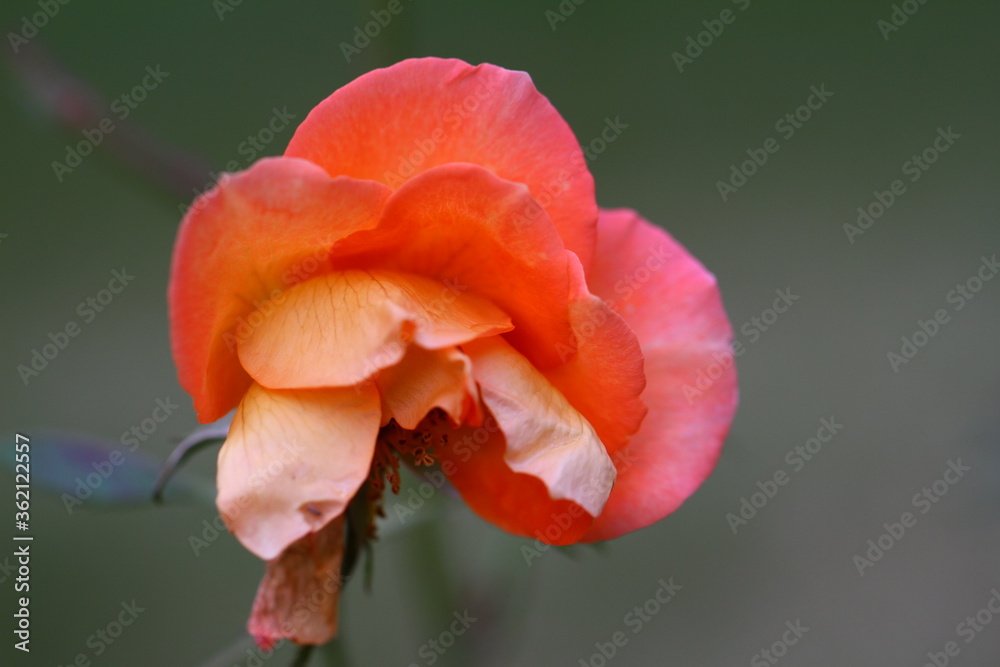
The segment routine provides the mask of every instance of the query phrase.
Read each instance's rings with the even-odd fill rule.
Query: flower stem
[[[330,667],[349,667],[351,663],[346,647],[345,643],[342,639],[338,638],[329,642],[322,647],[321,651],[324,663]]]

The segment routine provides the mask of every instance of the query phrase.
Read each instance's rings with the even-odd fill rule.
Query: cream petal
[[[421,276],[389,271],[357,271],[351,270],[320,276],[299,285],[273,299],[268,312],[239,347],[240,362],[258,383],[271,388],[294,388],[348,386],[361,382],[379,371],[400,361],[411,341],[430,349],[453,346],[480,336],[496,334],[511,329],[510,319],[487,299]]]
[[[428,350],[417,345],[411,345],[402,361],[394,366],[384,369],[375,379],[380,392],[383,409],[383,424],[393,419],[404,429],[414,429],[433,408],[440,408],[448,414],[454,424],[469,423],[478,423],[481,419],[478,388],[473,377],[471,360],[456,348],[446,348],[438,350]]]
[[[615,482],[615,467],[591,425],[537,369],[499,336],[465,343],[463,350],[472,358],[474,375],[480,385],[483,400],[495,418],[506,439],[506,451],[504,459],[513,471],[531,475],[543,481],[553,499],[566,499],[577,503],[592,516],[599,516]]]
[[[273,559],[289,545],[310,532],[315,532],[342,513],[368,475],[379,427],[381,414],[377,389],[371,384],[350,388],[311,390],[270,390],[253,384],[236,411],[228,437],[219,454],[217,505],[229,528],[246,548],[265,560]]]

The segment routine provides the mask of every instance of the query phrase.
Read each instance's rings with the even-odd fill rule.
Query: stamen
[[[435,466],[437,448],[447,446],[448,434],[439,432],[444,428],[451,429],[451,423],[443,411],[436,409],[431,411],[415,429],[404,429],[394,421],[381,428],[377,440],[367,486],[369,493],[369,537],[375,539],[374,518],[384,517],[383,498],[387,485],[395,495],[399,493],[401,481],[399,466],[401,458],[416,466]]]

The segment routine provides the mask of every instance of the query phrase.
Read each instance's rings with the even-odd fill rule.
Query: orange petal
[[[590,541],[611,538],[651,524],[676,509],[699,486],[713,469],[737,406],[736,374],[731,350],[732,332],[714,277],[674,239],[630,210],[602,211],[596,259],[587,277],[592,291],[612,303],[636,334],[645,356],[647,384],[642,396],[650,411],[637,432],[615,458],[619,477],[602,515],[597,518],[586,539]],[[698,390],[698,376],[717,364],[722,373],[705,390]]]
[[[589,292],[578,262],[571,262],[577,266],[577,294],[569,309],[571,325],[575,336],[575,347],[560,349],[566,363],[545,373],[546,377],[591,424],[610,454],[614,455],[640,426],[648,410],[640,397],[646,383],[642,352],[637,337],[621,317],[605,302]]]
[[[428,350],[417,345],[411,345],[400,363],[385,369],[375,377],[381,396],[383,412],[382,422],[384,426],[392,418],[404,429],[414,429],[434,407],[443,409],[455,424],[466,423],[477,423],[481,420],[478,389],[473,378],[471,361],[466,355],[454,348]]]
[[[592,178],[573,132],[545,97],[538,92],[527,73],[511,71],[487,64],[474,67],[462,61],[427,58],[403,61],[388,68],[371,71],[338,90],[312,110],[290,141],[286,155],[306,158],[326,169],[331,176],[343,175],[379,181],[395,188],[410,178],[438,165],[459,162],[478,164],[504,179],[524,184],[543,207],[568,248],[579,255],[586,267],[592,256],[597,215]],[[535,222],[534,209],[524,214]]]
[[[535,224],[520,224],[517,214],[534,203],[525,187],[506,181],[475,165],[446,165],[426,171],[405,183],[387,202],[383,219],[375,230],[358,233],[338,244],[334,260],[341,266],[355,268],[377,267],[432,277],[459,290],[484,295],[510,317],[515,329],[504,337],[542,369],[560,364],[559,346],[573,345],[567,305],[570,299],[570,257],[543,210]]]
[[[219,454],[217,506],[228,527],[246,548],[265,560],[273,559],[289,545],[310,532],[314,532],[342,513],[369,473],[381,416],[377,390],[372,384],[351,388],[289,391],[271,390],[252,384],[234,416],[228,437]]]
[[[479,427],[465,426],[453,429],[445,423],[444,429],[437,436],[447,436],[447,443],[437,448],[436,453],[443,471],[472,510],[482,518],[511,533],[534,538],[549,544],[568,545],[579,541],[593,523],[593,517],[574,501],[553,499],[542,480],[532,475],[514,472],[505,461],[506,441],[494,417],[488,415]]]
[[[303,279],[329,271],[328,250],[338,239],[358,230],[373,227],[389,191],[381,184],[345,178],[331,179],[321,168],[299,159],[275,158],[261,160],[244,172],[225,178],[219,186],[196,200],[181,224],[174,251],[169,292],[172,347],[182,386],[192,395],[200,421],[214,421],[236,406],[251,380],[240,365],[236,353],[237,343],[260,315],[255,309],[262,302]]]
[[[340,590],[342,585],[341,564],[344,551],[344,516],[340,515],[317,532],[306,536],[287,547],[278,558],[267,563],[265,575],[257,591],[247,629],[262,649],[269,652],[280,640],[287,639],[301,645],[317,645],[325,643],[337,635]]]
[[[473,361],[473,372],[480,385],[483,401],[495,418],[506,440],[504,459],[512,471],[533,476],[543,481],[553,500],[565,499],[576,503],[592,516],[599,516],[615,481],[615,469],[603,445],[586,419],[524,358],[498,336],[469,342],[463,348]]]
[[[269,388],[306,388],[354,385],[402,359],[410,340],[426,348],[448,347],[482,336],[510,330],[510,319],[487,300],[473,293],[455,290],[444,284],[420,276],[384,271],[342,271],[314,278],[283,293],[270,302],[269,313],[239,346],[239,360],[257,382]]]

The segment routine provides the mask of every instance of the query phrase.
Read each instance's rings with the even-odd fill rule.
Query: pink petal
[[[650,411],[629,444],[614,457],[619,477],[605,507],[585,539],[589,541],[608,539],[651,524],[671,512],[696,490],[713,469],[737,406],[736,374],[731,351],[732,330],[722,304],[715,278],[667,233],[628,210],[602,211],[595,261],[587,277],[592,291],[612,304],[636,334],[644,353],[647,384],[642,396]],[[721,360],[723,367],[718,378],[704,391],[692,393],[698,375]]]
[[[262,649],[268,650],[285,638],[301,645],[325,643],[337,635],[340,590],[343,583],[341,576],[341,564],[344,551],[344,516],[338,516],[317,532],[306,536],[290,545],[275,559],[267,562],[265,575],[257,591],[247,629]]]

